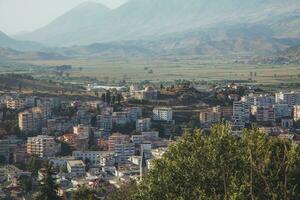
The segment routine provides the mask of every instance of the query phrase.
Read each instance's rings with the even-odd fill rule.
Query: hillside
[[[104,15],[110,11],[110,9],[100,4],[91,2],[87,2],[81,4],[63,15],[59,17],[52,22],[47,26],[27,35],[20,37],[23,39],[30,40],[34,40],[46,43],[51,46],[57,45],[61,42],[67,40],[77,41],[76,34],[82,30],[88,29],[96,25],[101,20]],[[44,42],[49,40],[60,42],[58,43],[54,43]]]
[[[54,52],[43,52],[39,51],[25,52],[15,50],[8,48],[1,48],[0,46],[0,58],[4,59],[13,60],[61,60],[66,58],[66,57]]]
[[[11,48],[17,50],[24,51],[28,51],[39,50],[43,48],[44,48],[44,46],[36,42],[21,41],[13,39],[8,36],[4,33],[0,31],[0,47],[5,48]]]
[[[62,55],[69,57],[118,57],[135,56],[142,57],[170,55],[178,56],[179,55],[219,55],[242,54],[265,55],[271,55],[279,51],[282,51],[294,44],[300,44],[300,40],[290,39],[281,40],[281,39],[272,38],[272,30],[264,27],[246,24],[239,24],[241,25],[227,26],[223,26],[219,28],[203,29],[197,29],[187,32],[162,36],[152,40],[135,40],[104,43],[95,43],[90,45],[76,46],[61,48],[57,48],[50,50],[53,52],[57,52]]]
[[[246,23],[250,23],[264,26],[271,29],[274,37],[300,37],[300,30],[294,27],[300,27],[300,15],[299,17],[300,2],[296,0],[255,0],[251,1],[229,0],[218,0],[214,1],[204,0],[132,0],[118,8],[110,11],[103,9],[97,13],[97,21],[94,17],[82,15],[82,20],[73,21],[63,20],[71,16],[75,19],[78,19],[81,12],[87,9],[85,6],[81,6],[54,21],[53,23],[31,33],[23,35],[21,39],[34,40],[50,45],[59,45],[61,46],[91,44],[97,42],[108,42],[126,40],[143,40],[154,39],[166,35],[176,34],[182,32],[190,31],[194,29],[215,28],[226,25],[233,25]],[[60,30],[63,26],[64,28],[60,35],[54,30]],[[76,27],[83,27],[75,31]],[[91,6],[87,6],[89,11]]]
[[[282,55],[283,56],[284,56],[295,59],[296,60],[300,61],[300,45],[298,45],[287,49],[281,53]]]

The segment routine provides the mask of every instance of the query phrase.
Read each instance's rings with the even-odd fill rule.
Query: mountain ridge
[[[45,43],[49,45],[60,45],[64,46],[79,45],[85,45],[93,43],[129,40],[152,39],[167,34],[182,32],[197,28],[217,27],[221,24],[226,25],[238,24],[246,22],[260,24],[271,27],[275,30],[275,34],[281,37],[293,30],[293,36],[300,37],[300,31],[294,30],[286,21],[296,16],[296,25],[300,27],[300,16],[298,17],[300,6],[300,2],[296,0],[264,0],[243,1],[235,0],[219,0],[215,1],[201,0],[131,0],[117,8],[109,11],[104,14],[97,20],[92,22],[83,28],[76,31],[71,31],[64,34],[52,34],[48,25],[39,30],[26,35],[25,39],[37,39],[37,41]]]

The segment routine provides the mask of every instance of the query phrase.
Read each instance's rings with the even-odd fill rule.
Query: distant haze
[[[90,1],[95,2],[101,3],[111,8],[116,8],[128,0],[0,0],[0,30],[6,33],[11,35],[16,34],[23,32],[32,31],[45,25],[49,23],[57,17],[81,3]]]

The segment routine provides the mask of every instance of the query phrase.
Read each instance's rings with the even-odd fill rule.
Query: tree
[[[132,200],[137,190],[137,184],[134,182],[130,182],[130,183],[123,185],[118,189],[114,191],[109,194],[108,200]]]
[[[102,101],[105,102],[106,102],[106,94],[104,93],[102,93],[101,98]]]
[[[121,103],[122,96],[119,92],[117,95],[117,104],[120,105]]]
[[[300,154],[299,147],[294,145],[291,141],[278,138],[269,137],[257,130],[245,131],[242,137],[238,137],[233,135],[228,125],[217,125],[212,128],[210,134],[204,134],[201,130],[187,131],[184,135],[177,143],[170,146],[162,158],[153,162],[153,167],[138,187],[136,192],[129,198],[143,200],[169,200],[207,199],[215,200],[222,199],[270,199],[274,200],[281,199],[285,200],[290,199],[300,199],[300,171],[298,166],[300,165]]]
[[[102,196],[104,192],[103,190],[97,190],[89,189],[84,187],[80,189],[73,194],[72,199],[75,200],[99,200],[102,199],[98,196]]]
[[[24,190],[25,191],[28,193],[32,191],[32,178],[29,176],[21,175],[18,179],[20,185]]]
[[[0,165],[1,165],[5,164],[6,160],[6,157],[2,155],[0,155]]]
[[[38,194],[35,199],[38,200],[42,200],[40,199],[47,200],[61,200],[61,199],[57,194],[58,186],[55,184],[53,176],[52,167],[53,166],[49,165],[45,167],[47,168],[46,169],[44,177],[42,180],[42,185],[40,189]]]

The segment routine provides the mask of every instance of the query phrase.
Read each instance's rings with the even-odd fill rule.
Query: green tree
[[[245,131],[242,137],[238,137],[232,134],[230,127],[227,125],[217,125],[212,128],[210,134],[204,134],[201,130],[187,131],[181,139],[171,146],[161,159],[154,161],[153,167],[140,185],[135,193],[131,195],[130,199],[149,200],[175,200],[206,199],[210,200],[237,199],[268,199],[275,200],[279,199],[288,200],[288,199],[295,200],[300,198],[300,171],[298,166],[300,166],[300,154],[299,147],[295,146],[291,141],[278,138],[269,137],[255,129],[250,131]]]
[[[32,191],[32,178],[28,176],[22,175],[18,178],[18,180],[20,185],[24,190],[25,191],[28,193]]]
[[[99,200],[102,199],[98,196],[102,196],[104,192],[105,191],[98,189],[100,190],[89,189],[84,187],[80,189],[73,194],[72,197],[73,200]]]
[[[58,187],[55,183],[55,181],[53,177],[52,167],[51,165],[47,165],[46,168],[45,174],[43,180],[41,181],[42,185],[40,189],[38,194],[35,199],[38,200],[61,200],[61,199],[57,194]]]

